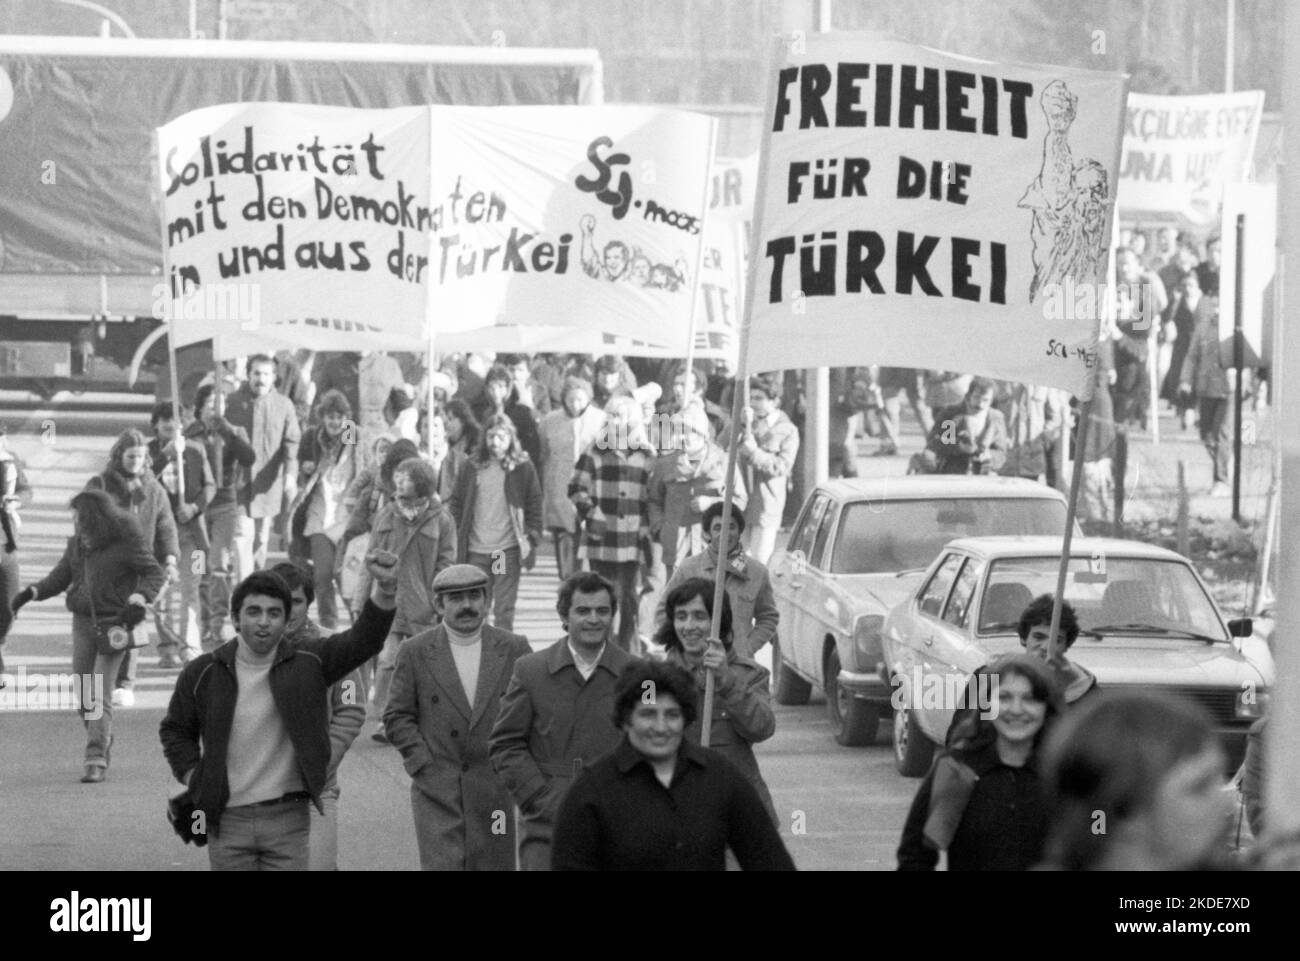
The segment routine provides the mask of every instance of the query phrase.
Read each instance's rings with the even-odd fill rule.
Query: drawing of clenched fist
[[[1052,131],[1058,133],[1067,132],[1076,115],[1078,98],[1067,87],[1063,81],[1055,80],[1044,89],[1041,99],[1042,108]]]

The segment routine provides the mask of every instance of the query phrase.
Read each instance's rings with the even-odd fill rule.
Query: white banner
[[[217,336],[271,348],[423,350],[430,216],[428,197],[428,109],[424,107],[366,110],[297,104],[258,103],[213,106],[188,113],[157,130],[163,240],[169,282],[155,288],[155,316],[175,318],[178,347]]]
[[[1115,74],[978,61],[871,34],[811,35],[773,78],[775,108],[765,131],[766,177],[758,195],[761,229],[747,364],[753,370],[869,364],[957,370],[1089,394],[1093,380],[1126,80]]]
[[[750,236],[758,162],[758,154],[739,159],[717,158],[713,164],[708,212],[704,234],[704,254],[697,308],[695,358],[725,358],[734,370],[738,362],[740,317],[744,308],[744,289],[748,268],[747,250]]]
[[[1223,210],[1219,302],[1219,318],[1221,358],[1225,365],[1234,365],[1234,328],[1236,276],[1236,223],[1238,215],[1245,216],[1243,299],[1244,365],[1250,367],[1271,364],[1274,314],[1274,288],[1277,258],[1276,238],[1277,222],[1277,185],[1231,184],[1226,187]]]
[[[432,107],[432,194],[435,203],[430,271],[430,307],[438,333],[502,325],[573,326],[635,339],[651,339],[685,353],[704,218],[712,120],[699,114],[634,107]]]
[[[1206,225],[1218,222],[1225,184],[1244,182],[1249,177],[1266,94],[1260,90],[1191,97],[1132,94],[1128,98],[1119,185],[1120,213],[1125,221],[1149,220]]]

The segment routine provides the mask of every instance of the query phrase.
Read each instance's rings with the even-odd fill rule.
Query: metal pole
[[[1244,214],[1238,214],[1236,222],[1236,245],[1234,291],[1234,366],[1235,373],[1233,418],[1234,422],[1232,498],[1232,515],[1235,522],[1240,523],[1241,518],[1240,505],[1241,486],[1243,374],[1244,360],[1243,294],[1244,284],[1244,239],[1245,219]]]
[[[752,316],[760,259],[757,255],[763,234],[764,192],[769,164],[768,134],[765,133],[758,166],[754,213],[751,228],[749,271],[745,292],[745,301],[739,334],[739,351],[736,378],[737,389],[733,391],[731,421],[734,426],[740,423],[742,403],[747,400],[748,350]],[[728,538],[733,507],[735,470],[740,438],[734,428],[728,450],[723,497],[722,524],[717,546],[717,560],[711,620],[710,639],[719,635],[729,548]],[[774,40],[768,62],[766,107],[763,116],[764,125],[769,123],[774,109],[776,85],[775,67],[781,63],[782,37]],[[701,745],[708,748],[711,736],[715,681],[713,671],[706,671],[705,690],[701,715]]]

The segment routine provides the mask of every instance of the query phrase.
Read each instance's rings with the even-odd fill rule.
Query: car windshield
[[[1066,508],[1064,502],[1045,498],[934,498],[921,500],[855,502],[846,505],[832,555],[830,574],[886,573],[927,567],[950,540],[963,537],[995,535],[1061,535],[1065,527]]]
[[[1187,564],[1181,561],[1099,556],[1071,558],[1067,578],[1066,599],[1073,607],[1083,632],[1098,631],[1103,635],[1121,633],[1177,638],[1192,635],[1214,640],[1229,640],[1215,607]],[[1060,557],[999,559],[991,564],[980,607],[979,630],[980,634],[1015,632],[1020,613],[1036,596],[1055,593]]]

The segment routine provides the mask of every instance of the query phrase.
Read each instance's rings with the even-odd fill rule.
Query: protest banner
[[[470,108],[431,107],[433,218],[429,286],[430,312],[437,334],[501,325],[585,328],[634,339],[652,340],[685,354],[702,240],[712,120],[699,114],[634,107],[530,107]]]
[[[1236,297],[1237,234],[1236,223],[1239,215],[1244,216],[1244,266],[1242,312],[1244,343],[1244,366],[1253,367],[1272,364],[1275,277],[1277,260],[1277,184],[1228,184],[1225,189],[1223,211],[1222,258],[1220,272],[1219,305],[1220,358],[1225,367],[1233,364],[1234,312]]]
[[[297,104],[252,103],[214,106],[187,113],[157,130],[157,163],[165,270],[164,282],[155,287],[154,315],[175,321],[175,347],[213,338],[221,343],[219,358],[276,348],[421,350],[423,346],[430,221],[428,108],[420,107],[366,110]]]
[[[765,132],[766,176],[759,188],[756,287],[749,339],[749,366],[754,370],[873,363],[919,368],[950,369],[1067,389],[1082,396],[1091,391],[1104,286],[1126,79],[1121,75],[973,60],[872,34],[814,35],[778,69]]]
[[[744,287],[748,265],[747,256],[758,163],[757,153],[745,158],[716,158],[712,168],[709,206],[704,232],[704,252],[696,312],[697,326],[694,349],[694,357],[726,359],[733,371],[737,366],[739,320],[744,301]]]
[[[1218,223],[1225,184],[1241,183],[1249,178],[1265,100],[1263,91],[1193,96],[1163,96],[1129,94],[1118,192],[1121,217],[1127,222],[1150,221],[1206,226]]]

